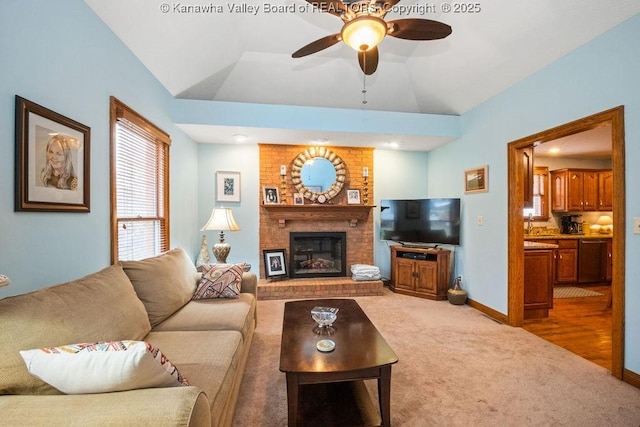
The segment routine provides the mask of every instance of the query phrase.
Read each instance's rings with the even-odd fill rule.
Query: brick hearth
[[[342,297],[369,296],[378,296],[383,294],[383,281],[379,280],[375,281],[355,281],[347,277],[338,277],[334,278],[291,279],[278,281],[272,281],[261,278],[258,282],[258,300],[317,298]]]

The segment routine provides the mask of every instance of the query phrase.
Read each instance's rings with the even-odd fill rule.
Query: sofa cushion
[[[159,349],[151,344],[141,341],[124,340],[94,343],[85,343],[20,351],[30,373],[34,375],[66,394],[100,393],[158,387],[171,387],[189,384],[179,371]]]
[[[155,326],[167,318],[181,307],[191,300],[196,288],[198,274],[195,265],[181,248],[175,248],[158,256],[138,261],[120,261],[134,288],[136,293],[146,308],[151,325]]]
[[[239,331],[246,338],[254,321],[256,308],[256,298],[251,294],[241,293],[238,299],[219,299],[191,301],[166,320],[153,328],[154,331],[207,330],[230,330]]]
[[[235,331],[174,331],[158,332],[152,331],[145,339],[162,349],[165,354],[176,364],[193,385],[204,391],[211,404],[212,425],[220,425],[219,418],[225,413],[225,409],[233,387],[234,380],[242,364],[242,357],[244,349],[244,341],[240,333]]]
[[[240,264],[206,264],[202,265],[202,275],[192,299],[194,300],[223,298],[238,298],[240,291],[243,273],[244,263]]]
[[[0,425],[7,426],[49,427],[56,426],[119,427],[166,426],[212,427],[209,401],[201,390],[195,387],[153,388],[110,393],[92,394],[61,395],[37,397],[26,395],[5,395],[0,398]]]
[[[151,329],[147,315],[143,305],[137,297],[129,280],[121,266],[115,265],[71,282],[42,289],[29,293],[0,299],[0,324],[2,328],[0,335],[0,394],[60,394],[55,388],[29,374],[18,351],[53,346],[63,343],[127,340],[142,340]]]

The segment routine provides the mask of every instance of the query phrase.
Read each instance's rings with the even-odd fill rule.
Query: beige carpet
[[[640,426],[640,390],[616,379],[606,370],[521,329],[499,324],[468,306],[454,306],[445,301],[433,301],[395,294],[385,289],[384,296],[355,298],[398,355],[399,363],[393,366],[391,405],[393,426],[636,426]],[[278,370],[280,341],[284,300],[258,301],[259,322],[252,346],[233,426],[287,426],[285,376]],[[375,383],[367,382],[370,393],[375,394]]]

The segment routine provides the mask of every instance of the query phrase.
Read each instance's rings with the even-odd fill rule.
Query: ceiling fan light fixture
[[[341,34],[342,40],[349,46],[355,50],[360,52],[367,51],[377,46],[385,36],[387,32],[387,25],[384,20],[377,17],[367,15],[356,18],[346,23],[342,29]]]

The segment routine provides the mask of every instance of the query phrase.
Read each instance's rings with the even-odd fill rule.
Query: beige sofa
[[[227,426],[231,424],[256,322],[257,277],[252,273],[243,273],[240,296],[236,299],[212,299],[191,301],[200,275],[184,250],[175,249],[157,257],[135,262],[124,262],[71,282],[0,300],[0,425],[76,425],[97,426],[101,425],[208,426]],[[19,351],[79,343],[117,340],[146,341],[156,346],[178,369],[191,385],[160,388],[149,388],[94,394],[64,394],[29,373]]]

